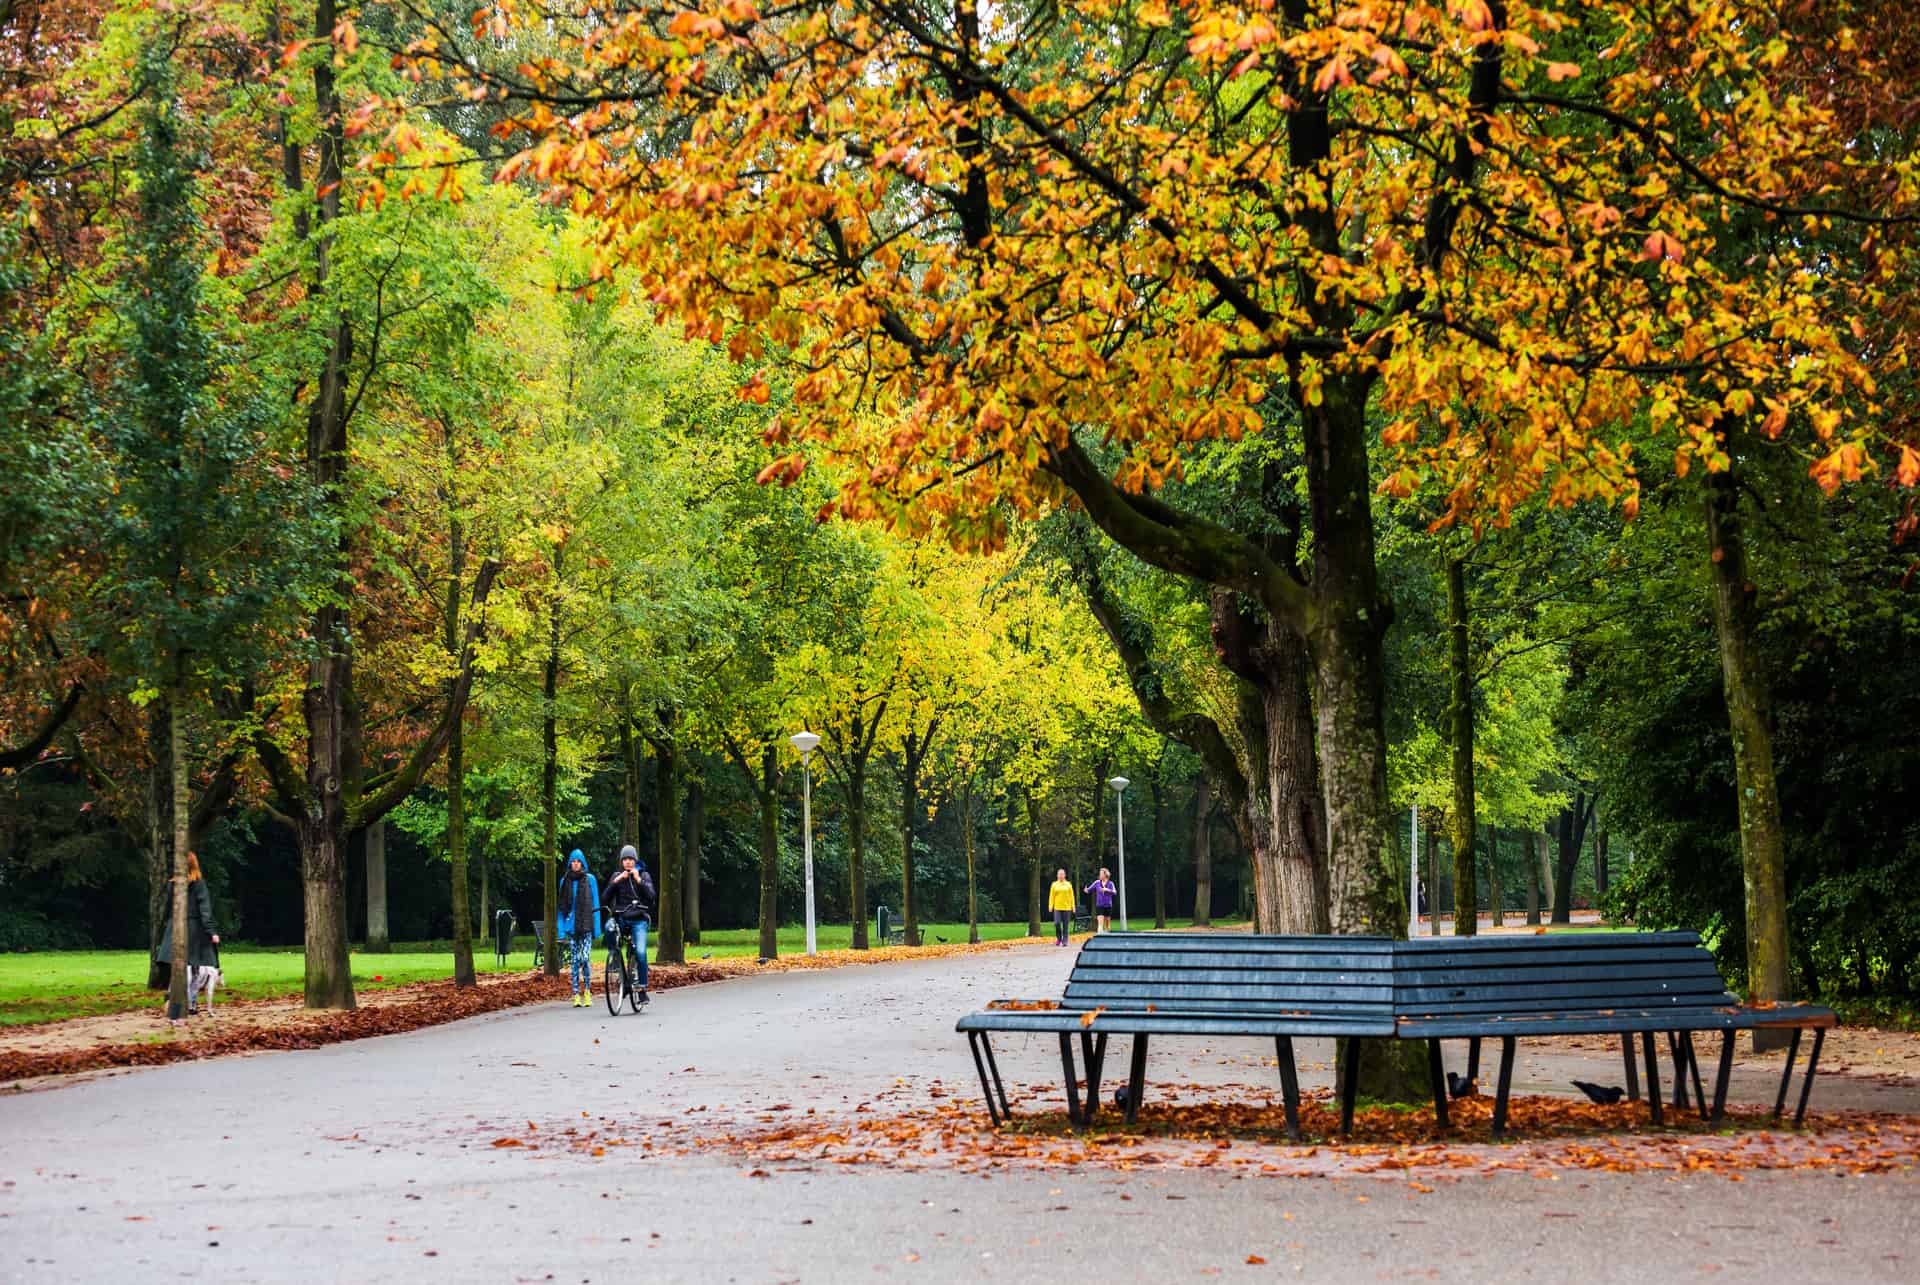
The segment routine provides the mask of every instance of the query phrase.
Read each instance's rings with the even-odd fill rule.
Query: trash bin
[[[504,966],[511,948],[514,923],[514,917],[510,909],[502,908],[496,912],[494,930],[497,960],[500,966]]]

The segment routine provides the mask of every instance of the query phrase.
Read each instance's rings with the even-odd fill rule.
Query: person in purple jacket
[[[1099,872],[1098,878],[1087,886],[1085,890],[1096,919],[1096,932],[1111,931],[1111,919],[1117,895],[1117,888],[1110,876],[1109,869],[1102,867]]]

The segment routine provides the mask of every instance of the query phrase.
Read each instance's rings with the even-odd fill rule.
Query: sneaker
[[[643,1006],[650,1002],[650,997],[647,989],[643,986],[640,990],[638,996],[639,1003]]]

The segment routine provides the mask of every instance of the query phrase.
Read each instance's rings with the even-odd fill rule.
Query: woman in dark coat
[[[212,912],[210,894],[195,853],[189,852],[187,856],[188,883],[187,892],[187,963],[189,967],[190,1000],[189,1014],[195,1011],[192,1001],[192,968],[217,967],[219,936],[212,928]],[[171,965],[173,959],[172,918],[169,907],[156,957],[162,965]]]

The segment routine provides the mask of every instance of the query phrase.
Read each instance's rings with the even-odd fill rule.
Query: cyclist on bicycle
[[[613,922],[610,931],[624,932],[630,936],[637,965],[640,1003],[648,1002],[646,990],[648,975],[646,948],[647,933],[657,896],[654,884],[632,845],[625,845],[620,852],[621,869],[613,875],[606,886],[604,904]]]

